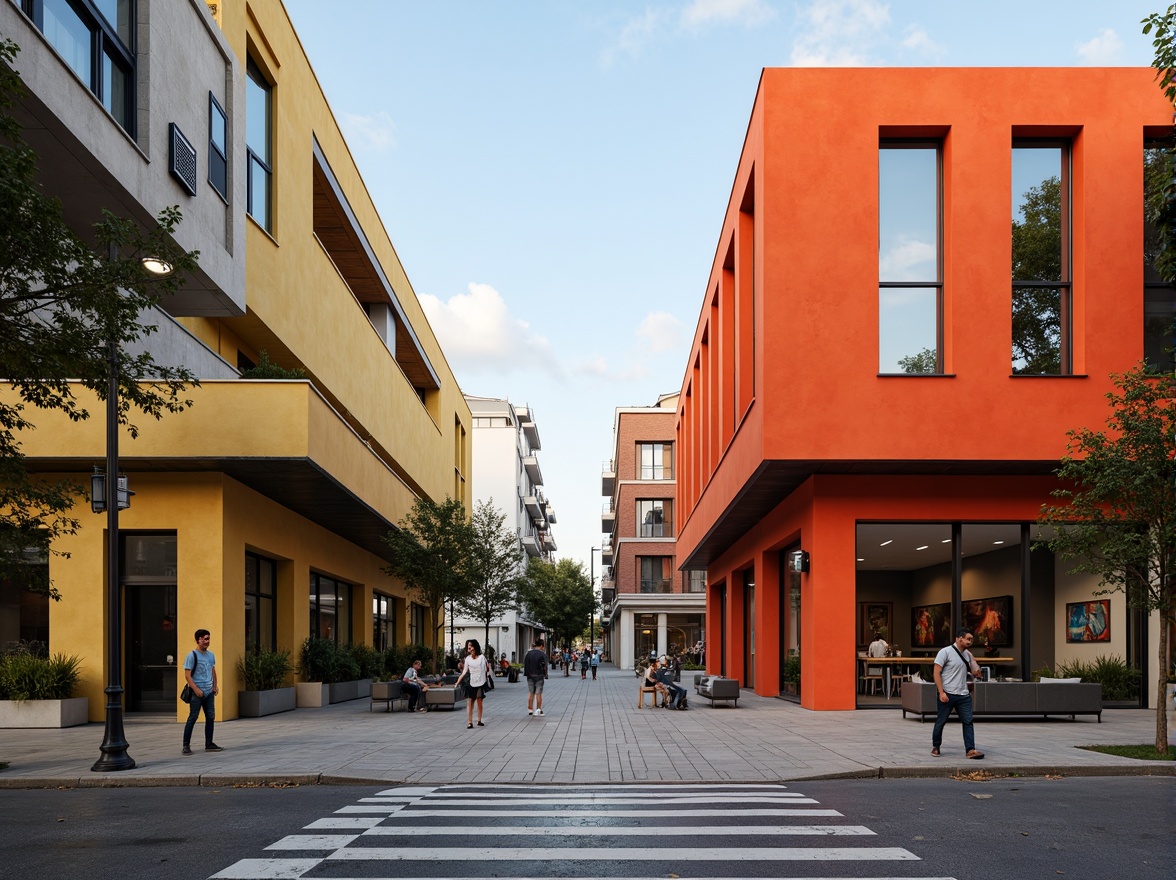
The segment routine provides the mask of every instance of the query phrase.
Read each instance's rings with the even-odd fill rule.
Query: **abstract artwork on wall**
[[[1066,641],[1070,643],[1093,642],[1110,642],[1109,620],[1110,616],[1110,599],[1092,599],[1084,602],[1066,603]]]

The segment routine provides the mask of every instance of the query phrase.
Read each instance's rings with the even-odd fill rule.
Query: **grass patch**
[[[1080,746],[1080,748],[1101,753],[1142,760],[1163,760],[1176,761],[1176,747],[1169,746],[1166,755],[1159,754],[1156,750],[1154,744],[1144,744],[1140,745],[1098,745]]]

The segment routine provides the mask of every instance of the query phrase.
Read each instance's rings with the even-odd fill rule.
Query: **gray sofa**
[[[1057,682],[977,682],[974,687],[973,712],[975,716],[1012,715],[1067,715],[1072,718],[1080,714],[1095,714],[1101,724],[1102,700],[1101,685],[1094,683]],[[936,716],[938,702],[935,684],[926,682],[905,682],[901,688],[903,718],[909,713],[920,716],[920,721]]]
[[[738,680],[714,676],[707,676],[699,679],[695,689],[698,695],[709,700],[712,707],[715,701],[733,701],[736,707],[740,692],[740,688]]]
[[[437,707],[443,707],[451,709],[455,709],[466,702],[466,692],[464,683],[456,687],[440,685],[431,687],[425,693],[425,707],[431,709]]]

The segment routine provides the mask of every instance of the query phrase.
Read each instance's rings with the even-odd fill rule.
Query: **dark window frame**
[[[263,623],[269,630],[269,648],[277,649],[277,605],[278,601],[277,582],[278,560],[247,551],[244,558],[246,572],[245,587],[245,595],[247,599],[252,597],[256,604],[258,621]],[[261,649],[266,647],[266,640],[262,638],[261,626],[252,635],[246,634],[246,650],[252,648]],[[270,571],[270,592],[266,593],[262,588],[262,561],[269,563]],[[255,570],[254,584],[256,588],[250,589],[249,569],[252,565]],[[264,607],[268,607],[268,613],[263,613]]]
[[[108,22],[93,0],[63,0],[90,32],[88,80],[85,84],[111,116],[132,139],[136,139],[137,73],[136,53],[137,37],[137,0],[130,0],[129,24],[130,45],[125,44],[117,31],[117,22]],[[126,111],[126,120],[120,119],[111,111],[104,74],[104,62],[107,58],[124,73],[126,83],[123,100]],[[19,7],[44,37],[44,0],[19,0]],[[46,36],[46,42],[53,46]]]
[[[674,458],[674,441],[639,441],[636,443],[637,449],[637,478],[643,480],[674,480],[675,463]],[[645,476],[646,468],[643,462],[643,450],[647,447],[651,448],[652,452],[653,463],[649,466],[650,476]],[[662,454],[659,461],[656,451],[660,446]],[[669,465],[665,464],[668,450]],[[657,475],[658,470],[662,470],[662,476]]]
[[[312,638],[321,636],[322,611],[324,607],[322,599],[322,584],[327,581],[334,586],[334,599],[331,609],[335,623],[331,636],[336,645],[350,645],[353,641],[353,630],[352,619],[354,607],[355,585],[324,574],[312,571],[310,575],[308,603],[310,607],[310,625],[309,634]],[[345,603],[340,601],[339,597],[344,590],[348,595]],[[346,613],[340,614],[340,607],[345,607]]]
[[[219,194],[225,202],[229,204],[228,189],[228,159],[229,131],[227,114],[210,90],[209,95],[209,124],[208,139],[209,143],[208,182],[212,189]],[[216,120],[218,116],[223,126],[225,144],[223,149],[216,143],[215,134]],[[214,163],[219,162],[221,175],[219,186]]]
[[[674,498],[642,498],[636,500],[636,518],[639,537],[650,538],[671,538],[675,535],[673,529],[674,523]],[[662,518],[660,522],[645,522],[645,518],[660,510]]]
[[[1014,138],[1011,146],[1010,169],[1015,162],[1016,150],[1055,149],[1060,150],[1060,170],[1059,192],[1060,202],[1060,281],[1048,281],[1012,278],[1010,291],[1011,295],[1010,306],[1018,290],[1057,290],[1059,299],[1059,369],[1057,373],[1038,373],[1022,372],[1010,361],[1011,375],[1032,377],[1073,375],[1073,155],[1073,139],[1068,137]],[[1012,349],[1012,339],[1010,339],[1010,354]],[[1019,195],[1013,194],[1014,201]]]
[[[894,376],[925,375],[944,375],[945,371],[943,352],[944,328],[944,152],[944,140],[940,138],[880,138],[879,143],[879,161],[884,150],[922,149],[934,149],[936,170],[936,277],[935,281],[919,280],[885,280],[879,275],[879,291],[890,289],[935,290],[936,360],[934,373],[892,373],[879,371],[880,375]]]
[[[1172,137],[1163,138],[1146,138],[1144,142],[1144,219],[1145,223],[1143,300],[1144,316],[1142,339],[1143,357],[1149,369],[1158,372],[1168,372],[1174,369],[1174,355],[1167,349],[1176,348],[1176,322],[1170,324],[1158,339],[1149,324],[1148,308],[1150,303],[1163,303],[1166,299],[1170,316],[1176,315],[1176,287],[1160,279],[1149,256],[1149,246],[1158,246],[1158,242],[1151,241],[1158,233],[1149,216],[1147,166],[1147,154],[1151,151],[1158,151],[1167,154],[1168,160],[1158,172],[1161,180],[1165,182],[1171,178],[1171,172],[1176,162],[1173,152],[1176,148]],[[1164,353],[1154,365],[1150,356],[1157,347]]]
[[[379,651],[385,651],[396,646],[396,600],[394,596],[380,592],[373,591],[373,647]]]
[[[249,142],[247,133],[246,143],[247,171],[247,214],[251,217],[268,233],[273,234],[273,173],[272,164],[273,142],[274,86],[251,56],[247,56],[246,74],[248,80],[253,82],[266,96],[265,118],[266,122],[266,133],[265,156],[260,156]],[[255,190],[255,167],[259,167],[266,177],[264,218],[259,218],[255,210],[254,198]],[[249,87],[247,82],[246,95],[247,103]]]

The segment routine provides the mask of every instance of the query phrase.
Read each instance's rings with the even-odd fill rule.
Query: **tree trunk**
[[[1168,751],[1167,700],[1168,656],[1168,640],[1170,624],[1167,614],[1161,613],[1160,618],[1158,655],[1159,659],[1156,692],[1156,730],[1155,747],[1158,754],[1166,755]],[[1168,612],[1173,613],[1170,606]]]

